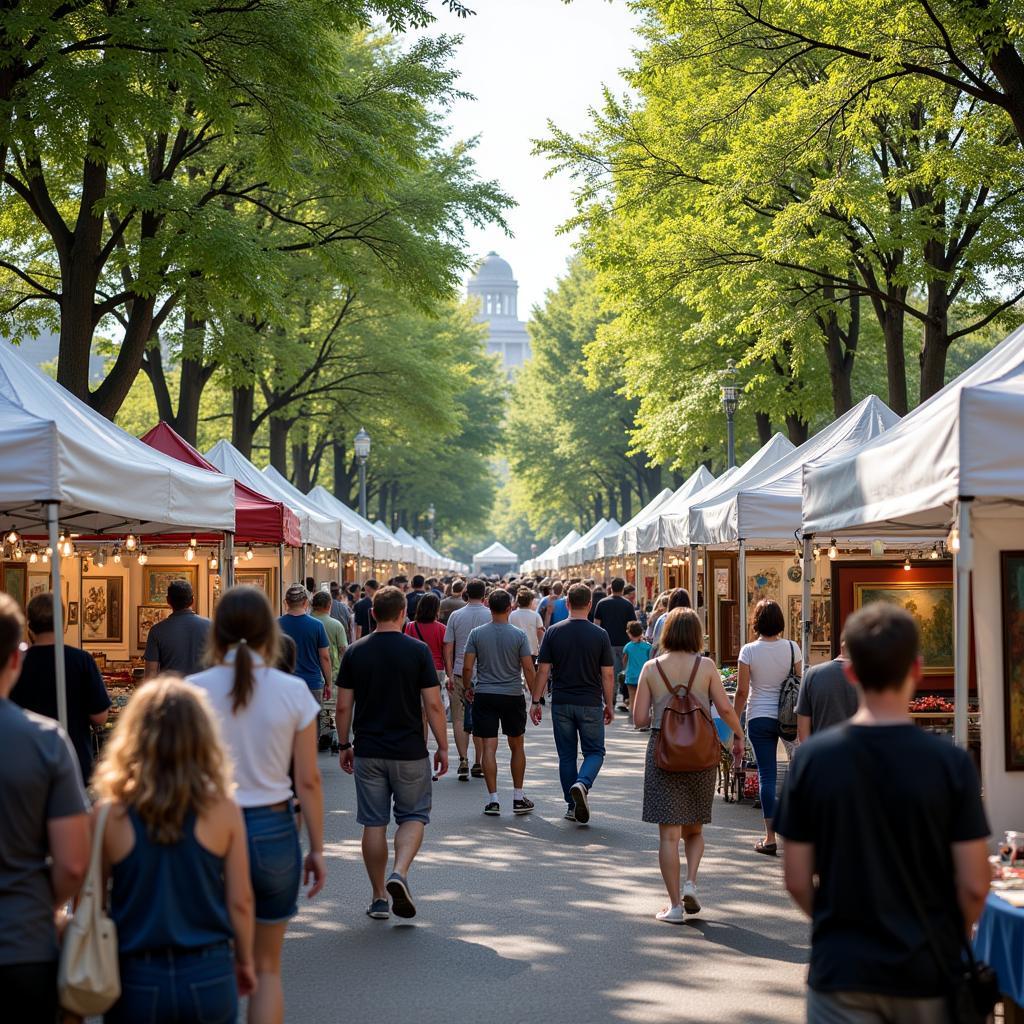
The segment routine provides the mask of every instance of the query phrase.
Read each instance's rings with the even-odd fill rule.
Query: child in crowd
[[[625,662],[625,682],[628,698],[629,711],[631,715],[642,668],[651,656],[652,645],[644,639],[644,632],[643,627],[639,621],[632,621],[627,624],[627,633],[629,640],[623,650]]]

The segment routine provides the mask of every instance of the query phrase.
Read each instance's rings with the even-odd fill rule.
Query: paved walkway
[[[370,894],[360,855],[353,782],[328,754],[320,755],[326,793],[329,881],[316,902],[304,904],[285,941],[284,972],[288,1021],[329,1024],[344,1020],[427,1024],[548,1022],[800,1022],[809,930],[781,887],[781,863],[752,853],[760,818],[750,805],[726,805],[717,797],[698,886],[705,912],[681,926],[663,925],[652,918],[665,902],[657,862],[657,828],[639,821],[645,735],[633,732],[622,715],[608,730],[608,756],[592,797],[592,823],[587,829],[565,822],[548,715],[544,725],[529,730],[526,792],[538,805],[532,816],[512,817],[507,755],[499,760],[502,818],[483,817],[483,780],[460,783],[451,774],[435,785],[433,819],[410,880],[420,913],[412,923],[374,922],[363,915]]]

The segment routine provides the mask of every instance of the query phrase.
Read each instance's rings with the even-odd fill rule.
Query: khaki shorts
[[[464,685],[462,676],[457,674],[453,674],[452,679],[451,706],[451,719],[453,726],[457,722],[461,725],[465,719],[465,712],[466,704],[465,693],[466,689]]]
[[[808,988],[807,997],[807,1024],[947,1024],[950,1020],[948,1003],[942,998],[910,998],[851,992],[819,992]]]

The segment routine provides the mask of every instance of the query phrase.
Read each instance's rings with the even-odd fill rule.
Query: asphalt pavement
[[[802,1020],[809,929],[782,887],[781,861],[753,853],[761,819],[750,803],[726,804],[716,795],[713,824],[705,828],[707,848],[697,884],[703,912],[677,927],[653,919],[666,902],[657,863],[657,827],[640,821],[645,735],[634,732],[623,714],[607,731],[607,758],[591,797],[592,821],[586,828],[565,821],[548,713],[541,726],[528,728],[526,794],[538,805],[531,816],[513,816],[507,749],[499,740],[500,818],[484,817],[484,781],[458,782],[453,772],[435,784],[432,820],[409,880],[419,913],[413,921],[371,921],[364,913],[370,893],[360,854],[353,781],[329,754],[319,756],[325,791],[328,885],[313,902],[303,899],[284,946],[286,1020],[315,1024],[352,1020],[397,1024],[560,1022],[796,1022]]]

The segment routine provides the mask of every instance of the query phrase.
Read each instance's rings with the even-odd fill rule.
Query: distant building
[[[476,318],[480,322],[487,322],[489,329],[488,352],[500,355],[506,371],[511,374],[531,356],[531,346],[525,323],[518,319],[517,306],[518,284],[509,263],[492,251],[485,258],[467,285],[467,292],[470,297],[478,299],[480,305]]]

